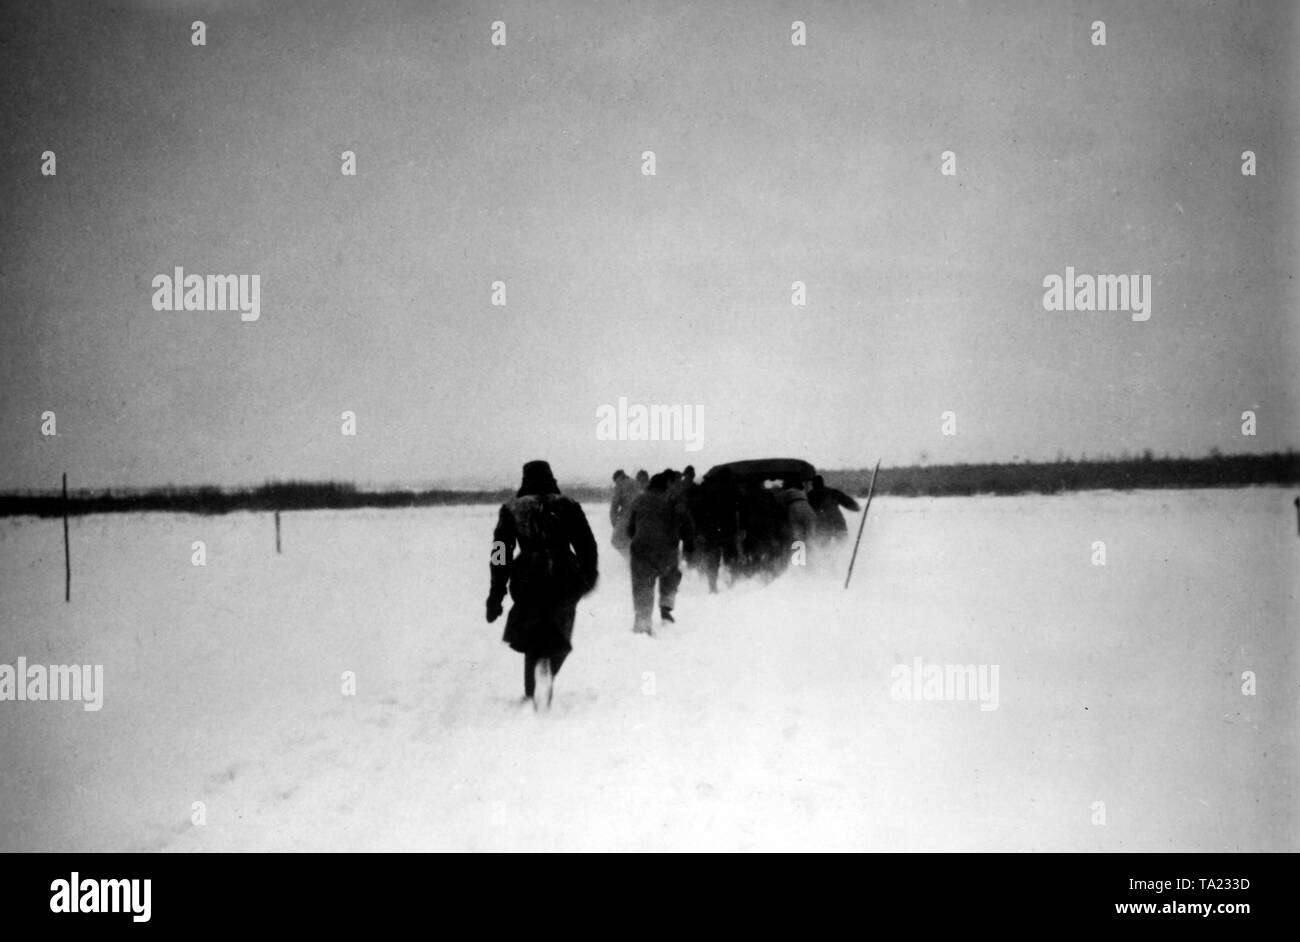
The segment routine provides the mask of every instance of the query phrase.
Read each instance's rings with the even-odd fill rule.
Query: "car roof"
[[[733,477],[756,479],[787,478],[799,480],[810,480],[815,476],[816,470],[812,464],[801,459],[785,458],[770,458],[735,461],[714,466],[704,475],[705,479],[715,477],[725,469],[729,471]]]

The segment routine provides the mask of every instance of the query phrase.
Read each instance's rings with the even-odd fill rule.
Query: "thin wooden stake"
[[[63,531],[65,550],[65,602],[70,602],[71,569],[70,562],[67,481],[67,475],[65,471],[62,476],[62,501]]]
[[[281,553],[280,519],[280,512],[277,508],[275,512],[276,550],[277,554]]]
[[[845,582],[844,589],[848,589],[866,520],[874,491],[874,486],[880,463],[879,458],[873,472],[865,505],[863,510],[858,533]]]

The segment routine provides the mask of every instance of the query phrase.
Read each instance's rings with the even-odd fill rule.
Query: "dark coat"
[[[627,526],[632,555],[652,563],[658,568],[674,568],[679,558],[677,545],[684,541],[690,551],[693,538],[689,520],[683,504],[673,499],[664,490],[647,489],[633,502]]]
[[[853,498],[835,488],[815,488],[808,493],[808,500],[817,517],[816,533],[821,536],[837,537],[847,534],[847,525],[840,507],[856,512],[860,510],[860,506]]]
[[[517,652],[542,656],[568,654],[578,599],[593,589],[597,580],[597,546],[584,513],[578,502],[557,493],[521,494],[502,506],[494,534],[494,552],[499,542],[504,548],[504,560],[492,564],[490,600],[500,604],[508,591],[514,603],[508,614],[503,639]]]
[[[719,475],[693,487],[687,494],[687,506],[695,533],[697,543],[709,548],[719,548],[729,561],[735,556],[740,494],[730,475]]]
[[[786,540],[787,514],[784,505],[772,490],[753,484],[742,491],[738,503],[738,524],[744,534],[741,547],[743,556],[742,571],[751,573],[781,568],[782,561],[788,558],[788,544]]]
[[[668,498],[675,503],[682,525],[683,538],[688,554],[693,548],[693,544],[697,544],[699,539],[699,526],[695,519],[694,512],[699,503],[703,488],[699,483],[682,478],[668,489]]]

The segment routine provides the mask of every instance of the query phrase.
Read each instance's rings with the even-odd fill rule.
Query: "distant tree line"
[[[1259,455],[1223,455],[1216,452],[1197,458],[1156,457],[1149,451],[1136,458],[1129,457],[1038,462],[939,465],[889,468],[882,465],[876,485],[877,496],[946,496],[1048,494],[1088,490],[1113,490],[1241,487],[1267,485],[1291,486],[1300,483],[1300,454],[1292,451]],[[827,484],[853,494],[866,494],[872,471],[868,469],[823,472]]]
[[[509,498],[514,491],[395,490],[364,491],[347,482],[284,481],[268,483],[255,488],[228,490],[210,486],[192,487],[170,487],[134,490],[79,491],[68,495],[69,515],[152,511],[215,515],[241,511],[265,512],[279,510],[350,509],[366,507],[393,508],[463,504],[497,503]],[[62,515],[61,497],[57,494],[12,494],[0,494],[0,516],[29,515],[47,517]]]
[[[1183,488],[1213,488],[1300,484],[1300,453],[1291,451],[1259,455],[1223,455],[1216,452],[1200,458],[1132,457],[1037,462],[881,467],[875,493],[882,496],[946,496],[1044,494],[1103,489],[1118,490]],[[513,496],[513,489],[463,491],[442,489],[368,491],[346,482],[274,481],[254,488],[224,489],[210,486],[76,491],[68,496],[69,515],[154,511],[212,515],[243,511],[258,512],[319,509],[390,508],[501,503]],[[57,492],[0,494],[0,516],[58,517],[63,513],[61,497]],[[853,494],[865,495],[871,476],[870,469],[823,471],[827,484]],[[564,487],[566,493],[585,503],[608,500],[608,487]]]

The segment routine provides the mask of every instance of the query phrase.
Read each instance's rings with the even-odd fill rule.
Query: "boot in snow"
[[[672,615],[672,608],[665,606],[661,606],[660,610],[662,621],[669,623],[675,623],[675,620]]]

